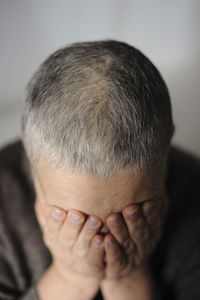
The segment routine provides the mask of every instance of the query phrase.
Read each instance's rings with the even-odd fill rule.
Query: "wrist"
[[[56,276],[62,281],[65,286],[70,286],[70,289],[75,290],[77,294],[79,294],[80,295],[78,299],[93,299],[94,296],[98,291],[100,287],[100,279],[91,276],[91,277],[86,276],[73,272],[69,272],[65,271],[64,273],[60,271],[60,270],[56,264],[52,264],[52,268],[55,275]]]
[[[97,292],[94,286],[92,286],[87,282],[84,283],[78,279],[75,281],[73,277],[68,276],[64,278],[62,274],[58,270],[53,263],[44,273],[41,277],[37,283],[36,288],[39,299],[44,300],[80,300],[78,299],[88,300],[92,299]]]
[[[116,300],[136,300],[141,299],[148,300],[152,299],[151,294],[152,296],[152,290],[153,284],[152,275],[149,267],[147,266],[143,266],[145,267],[135,269],[132,273],[125,277],[123,277],[115,279],[104,279],[101,284],[101,290],[105,300],[111,300],[113,299]]]

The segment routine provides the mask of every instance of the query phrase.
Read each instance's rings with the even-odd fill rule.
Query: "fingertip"
[[[112,246],[112,247],[116,245],[116,243],[115,239],[111,234],[107,234],[105,237],[105,244],[109,246],[108,247]]]
[[[144,215],[148,215],[152,213],[153,211],[155,206],[155,202],[151,200],[144,202],[142,206],[142,211]]]
[[[85,222],[86,216],[83,212],[82,212],[78,210],[72,209],[70,211],[69,209],[68,215],[68,219],[71,224],[76,224],[74,225],[81,224],[84,222]]]
[[[100,248],[102,244],[102,240],[98,238],[95,238],[93,242],[94,246],[99,248],[99,246]]]
[[[73,213],[79,215],[81,217],[85,218],[86,216],[87,215],[83,212],[79,210],[74,209],[70,209],[69,212],[69,213]]]
[[[65,215],[66,212],[63,210],[57,207],[53,207],[51,211],[51,215],[54,219],[59,220],[59,221],[64,219]]]
[[[104,240],[103,236],[99,235],[96,235],[93,239],[93,241],[92,242],[95,247],[100,248],[102,245],[103,247],[104,241]]]
[[[129,205],[122,210],[122,213],[124,217],[125,218],[130,215],[130,214],[139,210],[139,205],[137,204],[132,204],[130,205]]]

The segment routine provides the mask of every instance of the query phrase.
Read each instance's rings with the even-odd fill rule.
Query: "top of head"
[[[167,153],[174,129],[170,99],[166,85],[157,69],[139,50],[123,42],[111,40],[75,43],[57,51],[48,57],[39,68],[30,81],[27,87],[27,92],[22,119],[22,139],[32,165],[44,162],[56,168],[68,168],[85,172],[89,175],[95,175],[106,178],[126,167],[143,168],[154,165],[162,161]]]

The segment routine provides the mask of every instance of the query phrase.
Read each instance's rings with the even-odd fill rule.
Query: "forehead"
[[[42,196],[49,205],[55,205],[63,208],[67,210],[72,209],[77,209],[89,214],[103,214],[103,212],[118,211],[122,210],[123,207],[131,203],[145,201],[143,199],[155,197],[159,192],[162,187],[161,174],[158,175],[155,170],[146,174],[143,172],[137,172],[129,169],[125,169],[105,180],[98,177],[90,177],[82,173],[69,171],[55,170],[48,168],[38,168],[36,172],[38,181],[41,189]]]

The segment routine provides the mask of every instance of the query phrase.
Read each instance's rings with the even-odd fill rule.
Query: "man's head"
[[[94,213],[104,219],[113,210],[120,210],[123,206],[132,202],[141,202],[150,197],[157,197],[163,190],[166,161],[174,128],[173,124],[170,100],[167,88],[159,72],[153,65],[140,51],[125,43],[107,40],[94,42],[76,43],[57,51],[47,58],[33,77],[28,86],[22,121],[22,139],[33,170],[34,176],[41,188],[42,197],[46,197],[47,204],[59,206],[66,209],[74,208],[82,210],[86,213]]]

